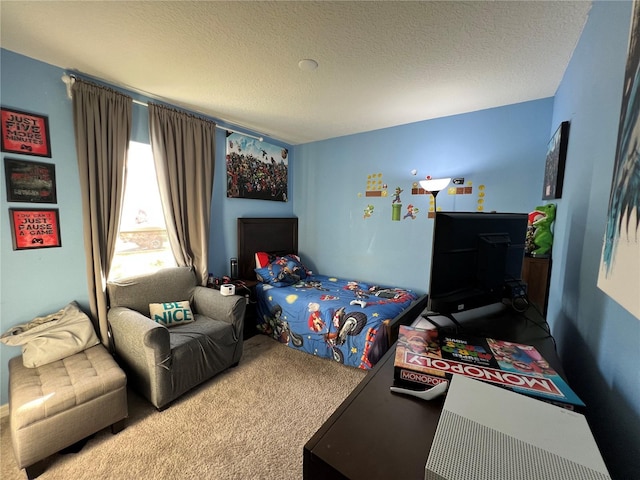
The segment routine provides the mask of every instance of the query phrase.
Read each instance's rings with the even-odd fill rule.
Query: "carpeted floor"
[[[135,393],[128,392],[129,416],[127,429],[113,436],[108,428],[94,435],[78,453],[57,454],[49,458],[47,469],[39,479],[244,479],[301,479],[303,446],[307,441],[364,377],[366,372],[293,350],[262,334],[246,340],[240,365],[219,375],[181,398],[163,412],[159,412]],[[0,477],[4,480],[24,480],[24,470],[17,470],[12,450],[7,417],[1,422]]]

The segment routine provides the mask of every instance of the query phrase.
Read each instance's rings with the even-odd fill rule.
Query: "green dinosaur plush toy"
[[[534,211],[529,214],[529,222],[532,232],[532,238],[533,248],[529,253],[534,256],[541,256],[550,254],[553,242],[552,225],[555,219],[556,213],[556,204],[545,204],[547,205],[537,206]]]

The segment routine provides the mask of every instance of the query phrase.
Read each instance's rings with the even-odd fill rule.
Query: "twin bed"
[[[238,218],[238,255],[239,277],[244,280],[258,280],[255,289],[257,300],[257,330],[291,347],[317,356],[329,358],[349,366],[365,369],[371,368],[388,349],[397,337],[399,325],[411,323],[426,307],[426,296],[419,296],[411,290],[369,283],[310,272],[298,254],[298,218]]]

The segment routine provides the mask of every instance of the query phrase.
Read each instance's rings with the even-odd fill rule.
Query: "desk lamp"
[[[426,179],[419,182],[421,187],[432,195],[434,200],[434,215],[437,210],[436,205],[436,197],[438,193],[449,185],[451,178],[432,179],[429,175]]]

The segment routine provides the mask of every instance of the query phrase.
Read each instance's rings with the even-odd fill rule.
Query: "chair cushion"
[[[150,318],[149,304],[156,303],[179,302],[186,300],[192,300],[193,290],[197,283],[194,271],[189,267],[174,267],[163,269],[151,274],[146,274],[108,282],[107,286],[110,304],[110,308],[121,306],[135,310]]]
[[[177,326],[169,329],[170,335],[171,357],[171,372],[173,388],[176,392],[183,392],[211,377],[211,372],[219,372],[228,367],[238,342],[231,324],[224,321],[215,320],[205,316],[196,314],[194,323]]]

